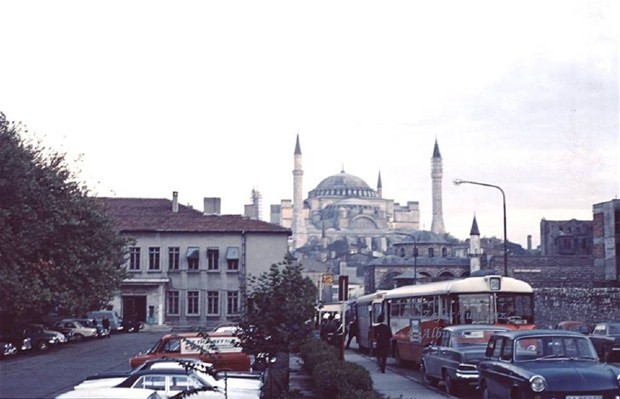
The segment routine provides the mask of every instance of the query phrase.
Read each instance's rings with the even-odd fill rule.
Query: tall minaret
[[[378,175],[377,190],[377,194],[379,198],[382,198],[382,185],[381,174],[380,170]]]
[[[293,249],[301,247],[305,244],[304,233],[305,228],[303,218],[303,181],[302,156],[299,139],[299,135],[297,134],[294,156],[294,167],[293,174],[294,178],[293,187],[293,218],[292,222],[293,244]]]
[[[439,234],[445,234],[445,228],[443,219],[442,202],[442,179],[443,175],[442,166],[442,160],[437,141],[435,140],[433,155],[431,161],[432,194],[432,217],[431,232]]]
[[[470,266],[470,274],[480,269],[481,265],[481,255],[482,257],[480,234],[475,215],[474,216],[472,226],[470,232],[470,246],[469,250]]]

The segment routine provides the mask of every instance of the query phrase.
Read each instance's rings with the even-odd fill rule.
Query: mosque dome
[[[376,191],[370,188],[368,184],[362,179],[356,176],[344,172],[344,170],[338,174],[330,176],[321,181],[317,187],[309,193],[309,197],[322,197],[324,196],[346,198],[358,197],[373,198],[377,197]]]

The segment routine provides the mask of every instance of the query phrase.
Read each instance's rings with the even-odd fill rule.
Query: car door
[[[440,368],[440,354],[439,354],[442,343],[443,336],[448,332],[443,329],[437,338],[438,339],[433,340],[430,345],[425,349],[425,353],[424,357],[426,370],[427,374],[434,377],[439,378],[441,377]]]
[[[509,369],[512,364],[513,360],[514,345],[513,340],[502,336],[501,339],[496,340],[493,355],[493,361],[491,362],[491,366],[487,371],[490,376],[487,383],[489,389],[493,396],[501,398],[509,398],[512,384],[512,377]]]

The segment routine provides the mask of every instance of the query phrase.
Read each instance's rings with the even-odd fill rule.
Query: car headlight
[[[532,391],[537,392],[541,392],[545,390],[547,386],[546,380],[542,376],[538,375],[531,377],[529,381]]]
[[[617,382],[620,387],[620,374],[618,374],[616,378],[617,378]]]

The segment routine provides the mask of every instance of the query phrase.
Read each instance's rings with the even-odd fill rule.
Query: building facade
[[[593,205],[593,243],[594,265],[594,278],[596,283],[603,285],[620,286],[620,200],[616,199],[607,202],[599,203]]]
[[[212,326],[239,316],[244,309],[247,297],[247,277],[256,276],[268,271],[271,265],[282,262],[287,255],[290,230],[277,225],[237,215],[219,215],[219,198],[205,198],[205,212],[178,204],[178,195],[175,191],[172,199],[116,198],[101,198],[120,232],[134,241],[128,249],[128,258],[125,266],[131,277],[123,281],[120,292],[111,304],[124,318],[145,321],[151,324],[167,324],[173,326]]]
[[[587,255],[592,255],[593,221],[570,219],[572,220],[553,221],[542,219],[540,223],[541,251],[541,256],[546,256]]]

